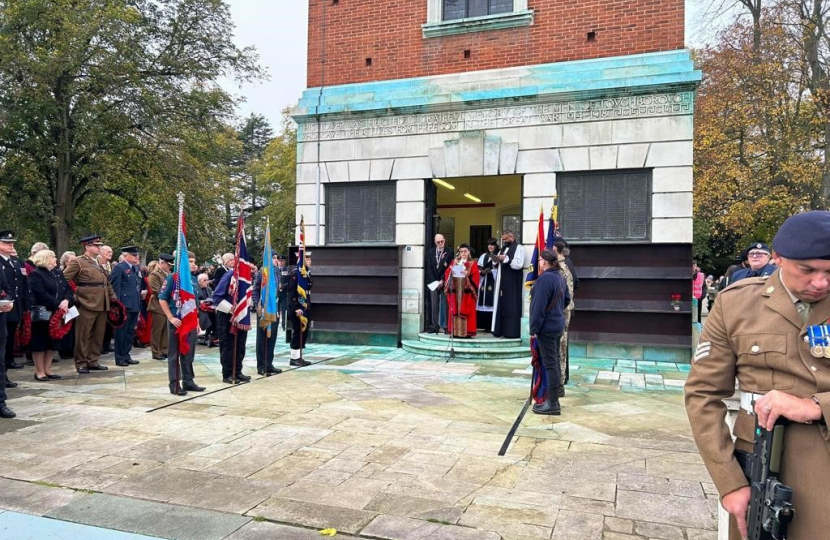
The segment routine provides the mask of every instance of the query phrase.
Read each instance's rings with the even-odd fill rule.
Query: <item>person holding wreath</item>
[[[477,262],[472,256],[472,250],[468,244],[462,244],[459,248],[455,259],[446,270],[444,276],[444,289],[447,295],[449,320],[447,332],[453,332],[454,337],[475,337],[477,330],[476,308],[480,278],[480,272]]]

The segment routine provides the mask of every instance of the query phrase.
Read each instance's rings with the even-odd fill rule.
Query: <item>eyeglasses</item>
[[[770,254],[766,252],[762,251],[753,251],[748,253],[748,257],[753,258],[758,258],[766,256],[770,256]]]
[[[439,240],[434,242],[437,244],[443,244],[446,242],[443,240]]]

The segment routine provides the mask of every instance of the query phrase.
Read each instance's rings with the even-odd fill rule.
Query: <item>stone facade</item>
[[[523,239],[530,256],[540,208],[550,208],[555,195],[557,174],[601,170],[648,169],[652,176],[650,243],[692,244],[692,172],[694,91],[699,77],[685,51],[494,70],[457,75],[307,90],[293,115],[298,122],[297,219],[304,215],[309,244],[325,244],[325,188],[331,182],[396,181],[396,244],[408,247],[403,258],[403,338],[412,338],[421,329],[424,252],[429,243],[425,235],[425,183],[430,179],[513,174],[523,175]]]

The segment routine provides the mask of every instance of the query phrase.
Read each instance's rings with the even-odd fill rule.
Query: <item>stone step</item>
[[[456,357],[463,359],[495,360],[500,359],[513,359],[530,358],[531,354],[529,348],[524,346],[512,347],[488,348],[483,348],[467,347],[463,340],[455,340],[453,347]],[[435,343],[430,343],[411,340],[402,342],[402,346],[405,351],[415,354],[433,357],[446,357],[449,353],[449,340],[442,345]]]
[[[509,339],[495,338],[486,333],[484,336],[477,336],[471,339],[463,338],[457,338],[453,341],[457,349],[459,346],[472,349],[476,348],[495,349],[522,347],[522,343],[521,339]],[[447,347],[450,340],[449,336],[445,334],[439,334],[419,333],[419,341],[425,344],[442,347]]]

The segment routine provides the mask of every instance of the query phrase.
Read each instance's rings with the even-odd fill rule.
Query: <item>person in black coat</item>
[[[135,246],[126,246],[121,248],[122,259],[112,270],[109,277],[110,283],[117,298],[124,306],[127,314],[127,318],[124,325],[114,330],[115,344],[115,364],[122,367],[140,363],[130,357],[135,336],[135,332],[142,303],[141,294],[145,284],[139,265],[139,249]]]
[[[52,272],[57,265],[56,255],[50,250],[41,250],[32,257],[32,261],[36,268],[28,277],[28,282],[30,293],[29,301],[33,311],[30,347],[35,367],[35,373],[34,378],[39,381],[47,381],[51,379],[58,379],[62,377],[51,373],[53,355],[56,348],[49,331],[49,320],[37,320],[35,313],[45,311],[51,314],[60,309],[67,309],[74,304],[74,296],[65,281],[60,279]]]
[[[447,322],[447,303],[443,288],[444,276],[453,259],[453,250],[447,246],[444,236],[437,233],[434,238],[435,247],[428,250],[425,263],[425,285],[438,282],[438,287],[432,291],[427,288],[428,303],[425,302],[426,310],[427,317],[426,331],[432,333],[438,333],[440,328],[446,328]]]
[[[13,418],[17,415],[6,406],[6,380],[4,362],[6,338],[7,340],[6,314],[13,309],[13,305],[8,302],[8,286],[3,272],[0,272],[0,301],[4,301],[0,305],[0,417],[5,418]]]
[[[548,388],[547,401],[540,405],[533,404],[533,412],[537,414],[552,415],[561,415],[561,407],[559,403],[557,390],[560,384],[561,375],[560,368],[560,341],[565,325],[565,307],[569,305],[571,300],[567,285],[559,270],[558,254],[554,251],[545,250],[540,254],[539,265],[541,274],[535,281],[530,294],[530,334],[537,342],[547,376]]]
[[[14,361],[15,337],[18,326],[22,322],[24,313],[29,310],[28,301],[28,286],[26,280],[26,274],[23,263],[18,257],[14,245],[16,241],[13,230],[2,230],[0,234],[0,269],[5,275],[5,279],[8,289],[6,298],[14,301],[13,309],[6,315],[7,338],[5,346],[5,369],[21,369],[24,365]],[[6,387],[14,387],[17,383],[12,383],[6,378]]]

